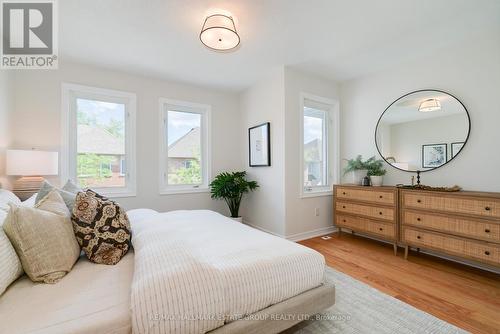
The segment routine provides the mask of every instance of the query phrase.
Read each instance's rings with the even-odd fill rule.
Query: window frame
[[[299,149],[300,183],[300,192],[299,197],[303,198],[323,196],[329,196],[333,195],[333,186],[339,182],[340,178],[340,158],[339,149],[340,133],[339,101],[303,92],[300,95],[299,125],[300,141]],[[304,186],[305,181],[304,174],[304,107],[306,107],[306,100],[329,106],[329,110],[324,110],[326,119],[323,125],[323,137],[327,139],[326,143],[323,148],[326,167],[325,175],[328,183],[324,186]]]
[[[202,104],[165,98],[159,98],[159,130],[160,135],[159,156],[159,194],[163,195],[193,193],[209,192],[209,185],[211,177],[211,168],[212,164],[211,155],[211,106],[206,104]],[[201,115],[201,134],[200,138],[202,165],[201,163],[202,175],[202,183],[199,185],[168,185],[168,106],[174,106],[180,112],[196,113]]]
[[[77,123],[76,100],[80,98],[115,103],[120,103],[125,105],[125,158],[128,170],[124,177],[125,181],[125,187],[92,187],[92,189],[103,195],[111,198],[130,197],[136,197],[136,119],[137,99],[136,94],[127,92],[68,83],[62,83],[62,114],[61,121],[62,135],[61,144],[62,148],[61,157],[61,178],[63,182],[69,179],[77,184],[77,131],[75,131]]]

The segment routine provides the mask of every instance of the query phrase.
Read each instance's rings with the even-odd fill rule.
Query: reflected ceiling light
[[[441,110],[441,106],[440,101],[434,98],[432,98],[426,100],[421,103],[418,110],[421,112],[429,112]]]
[[[225,51],[233,49],[240,44],[240,38],[236,30],[233,18],[229,15],[217,14],[206,17],[200,35],[200,39],[203,44],[212,50],[221,51]]]

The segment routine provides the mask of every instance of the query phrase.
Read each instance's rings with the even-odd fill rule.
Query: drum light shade
[[[31,150],[7,150],[6,155],[6,175],[29,176],[35,176],[58,175],[58,152],[39,151]]]
[[[233,17],[221,14],[214,14],[206,18],[200,34],[200,39],[204,45],[211,49],[219,51],[224,51],[231,50],[240,44],[240,38],[236,30]]]
[[[428,112],[441,110],[441,106],[440,101],[434,98],[432,98],[424,101],[420,104],[419,109],[420,112]]]

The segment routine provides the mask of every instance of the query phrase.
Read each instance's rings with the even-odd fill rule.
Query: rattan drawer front
[[[336,190],[336,195],[338,199],[347,199],[363,201],[378,203],[380,204],[395,205],[395,196],[394,192],[390,191],[382,191],[368,190],[354,189],[346,187],[347,188],[338,187]]]
[[[404,193],[403,203],[404,207],[423,209],[434,210],[480,216],[485,217],[500,218],[500,199],[469,199],[457,197],[449,197],[445,195],[441,196],[436,196],[425,194]]]
[[[403,241],[411,245],[422,246],[426,246],[430,248],[435,249],[451,252],[455,254],[459,254],[464,255],[465,251],[465,240],[457,238],[451,238],[444,235],[436,234],[429,232],[411,229],[405,227],[403,230]]]
[[[369,217],[390,221],[394,221],[394,209],[390,208],[385,208],[366,205],[337,201],[336,207],[337,211],[354,214],[358,214]]]
[[[337,214],[336,221],[336,225],[342,227],[346,227],[355,231],[366,232],[390,239],[395,239],[396,234],[395,229],[395,224],[390,224],[382,223],[370,220],[370,219]]]
[[[460,218],[455,218],[447,216],[442,216],[410,211],[404,211],[403,218],[403,224],[409,224],[420,227],[433,229],[447,233],[451,233],[472,238],[476,238],[494,242],[500,242],[500,223],[491,223],[487,221],[478,221]]]
[[[472,258],[485,261],[492,262],[496,264],[500,264],[500,246],[488,244],[484,244],[471,241],[465,241],[465,255]]]

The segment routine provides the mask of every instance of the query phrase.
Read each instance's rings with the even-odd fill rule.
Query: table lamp
[[[23,201],[31,197],[34,193],[38,192],[44,180],[43,176],[54,175],[58,175],[58,152],[41,151],[33,150],[7,150],[6,155],[6,175],[22,176],[13,183],[13,192]]]

